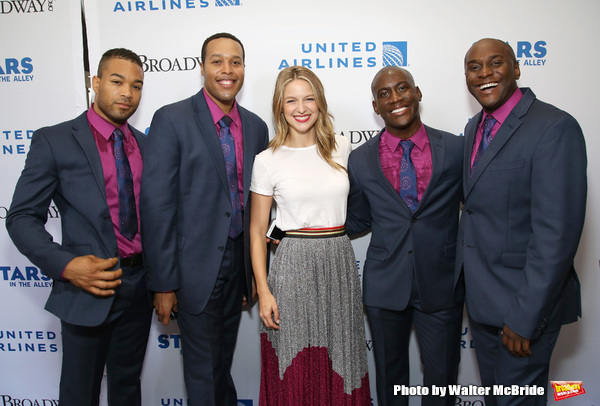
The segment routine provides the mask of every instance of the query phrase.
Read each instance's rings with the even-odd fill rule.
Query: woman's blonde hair
[[[347,171],[344,167],[333,160],[332,155],[333,151],[337,148],[333,126],[331,118],[333,117],[328,111],[323,85],[319,79],[312,71],[307,68],[299,66],[292,66],[282,70],[278,75],[275,86],[273,98],[273,112],[276,128],[276,134],[269,144],[274,151],[278,148],[283,145],[289,132],[289,126],[284,116],[283,107],[283,95],[285,87],[292,81],[298,79],[304,80],[311,86],[319,112],[319,116],[315,124],[316,143],[318,152],[323,159],[335,169]]]

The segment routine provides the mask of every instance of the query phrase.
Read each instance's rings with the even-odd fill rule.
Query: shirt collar
[[[510,113],[522,98],[523,96],[521,89],[517,88],[510,98],[500,107],[492,113],[483,112],[482,123],[487,115],[492,115],[500,125],[504,122]]]
[[[425,146],[428,141],[426,131],[422,123],[421,126],[417,132],[413,136],[409,138],[415,145],[419,150],[423,150]],[[402,138],[392,135],[386,128],[381,137],[381,139],[388,147],[391,151],[396,151],[402,139]]]
[[[231,118],[233,123],[239,128],[242,128],[241,122],[241,118],[237,106],[236,100],[231,110],[228,114],[225,114],[209,95],[208,95],[203,88],[202,91],[210,111],[215,127],[221,119],[226,115]]]
[[[107,121],[97,113],[94,109],[94,102],[91,106],[87,112],[87,119],[90,124],[102,137],[108,141],[116,128],[121,129],[127,139],[131,134],[127,122],[121,126],[117,127]]]

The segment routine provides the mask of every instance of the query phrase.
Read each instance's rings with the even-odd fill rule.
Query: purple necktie
[[[232,216],[229,233],[229,238],[235,238],[240,235],[243,229],[242,222],[242,211],[239,193],[239,185],[238,180],[235,147],[233,136],[230,131],[230,126],[232,119],[225,115],[219,122],[219,136],[226,166],[226,171],[232,207]]]
[[[493,116],[487,115],[484,120],[483,127],[483,134],[477,151],[474,159],[471,171],[473,171],[476,166],[478,161],[485,151],[489,145],[492,139],[492,129],[497,121]]]
[[[415,144],[410,140],[400,142],[403,152],[400,171],[400,195],[412,212],[416,210],[418,202],[417,187],[416,171],[410,155]]]
[[[134,238],[138,231],[138,225],[134,190],[132,173],[128,159],[124,149],[123,141],[124,135],[122,131],[118,128],[113,131],[114,145],[114,152],[117,176],[119,207],[119,219],[120,233],[130,241]]]

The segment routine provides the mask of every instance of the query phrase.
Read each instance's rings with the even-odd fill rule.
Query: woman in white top
[[[251,213],[250,238],[252,262],[258,291],[261,326],[261,371],[260,406],[307,405],[371,405],[370,399],[362,301],[359,278],[352,246],[344,231],[349,183],[346,167],[351,145],[345,137],[335,135],[321,82],[313,72],[304,67],[294,66],[281,71],[277,79],[273,99],[273,109],[277,132],[268,149],[257,155],[254,163],[251,187]],[[267,250],[266,235],[273,199],[276,204],[276,225],[286,233],[278,247],[267,278]]]

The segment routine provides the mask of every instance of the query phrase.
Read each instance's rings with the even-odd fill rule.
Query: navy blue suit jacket
[[[423,311],[432,312],[451,307],[463,300],[463,292],[460,287],[455,290],[454,275],[456,244],[461,188],[463,145],[463,138],[425,126],[431,149],[433,166],[431,179],[415,213],[411,211],[384,175],[380,162],[378,149],[381,132],[351,153],[349,163],[350,192],[348,206],[347,231],[351,235],[371,229],[372,233],[363,274],[363,297],[366,305],[394,310],[405,310],[411,296],[413,275],[416,275],[416,282]]]
[[[53,279],[53,287],[45,308],[67,323],[84,326],[96,326],[101,324],[108,316],[114,297],[97,297],[60,278],[65,267],[74,257],[92,254],[101,258],[118,257],[118,247],[106,197],[105,183],[99,152],[84,112],[76,119],[40,129],[33,134],[24,169],[17,184],[6,224],[9,233],[17,248],[47,275]],[[53,199],[60,213],[62,229],[62,243],[55,242],[44,226],[47,220],[48,207]],[[145,135],[130,126],[142,153]],[[119,263],[114,269],[121,268]]]
[[[178,305],[190,313],[199,314],[205,308],[215,284],[227,242],[232,210],[223,154],[214,123],[202,91],[192,97],[161,108],[154,115],[147,140],[140,203],[144,249],[148,288],[154,292],[177,291]],[[254,156],[266,148],[268,141],[268,129],[263,120],[238,104],[243,129],[244,179],[244,226],[246,293],[251,291],[252,273],[249,254],[249,222],[250,211],[249,190]]]
[[[542,333],[556,331],[562,324],[575,321],[581,313],[579,282],[573,264],[584,222],[587,189],[586,170],[587,163],[585,143],[581,128],[573,117],[551,105],[538,101],[531,89],[523,88],[523,97],[501,126],[470,176],[470,159],[477,127],[482,118],[482,111],[471,119],[465,130],[465,155],[463,171],[464,205],[459,231],[456,273],[457,280],[463,268],[466,288],[467,307],[470,315],[477,322],[500,327],[506,325],[525,338],[534,339]]]

